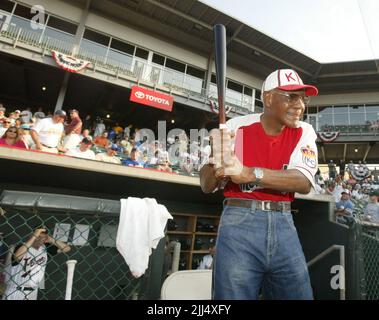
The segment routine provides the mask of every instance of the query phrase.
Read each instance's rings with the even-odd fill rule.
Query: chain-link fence
[[[362,250],[364,277],[365,296],[367,300],[379,300],[379,225],[376,225],[367,223],[362,225],[362,230],[361,234],[362,238],[362,242],[361,244]]]
[[[29,207],[16,205],[12,206],[1,204],[4,211],[0,217],[0,232],[2,239],[0,255],[1,269],[1,283],[0,294],[3,299],[22,299],[26,298],[42,300],[57,300],[65,298],[67,277],[67,260],[77,260],[72,287],[72,300],[93,299],[131,299],[158,298],[149,295],[152,270],[156,278],[160,278],[159,271],[152,269],[152,260],[149,268],[143,277],[137,279],[133,277],[123,258],[118,251],[115,244],[119,218],[117,213],[93,213],[75,210],[67,210],[49,209],[33,206]],[[31,239],[38,228],[45,228],[48,234],[42,233],[39,237],[40,243]],[[159,287],[161,279],[156,279],[156,283]]]

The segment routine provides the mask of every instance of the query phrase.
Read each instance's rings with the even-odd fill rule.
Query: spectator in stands
[[[8,128],[0,139],[0,145],[5,146],[9,146],[21,148],[26,149],[26,147],[25,143],[21,140],[19,135],[18,128],[14,126],[12,126]]]
[[[32,113],[30,107],[27,108],[21,112],[20,116],[22,123],[30,124],[29,123],[31,122],[32,118]]]
[[[18,119],[17,114],[15,112],[11,112],[9,115],[8,119],[11,121],[11,125],[15,125],[16,119]]]
[[[341,196],[341,200],[336,203],[336,211],[335,209],[336,217],[336,221],[342,223],[346,224],[350,223],[353,219],[353,215],[354,206],[350,199],[350,195],[351,195],[349,190],[346,189],[342,191]]]
[[[120,158],[119,158],[116,156],[118,148],[118,146],[114,144],[113,144],[107,148],[107,152],[105,153],[100,153],[96,154],[96,160],[106,162],[108,163],[121,164]]]
[[[2,126],[0,128],[0,137],[4,136],[3,135],[10,126],[11,126],[12,122],[9,118],[5,118],[5,116],[2,120]]]
[[[110,141],[108,139],[108,132],[103,132],[101,136],[99,136],[95,137],[94,141],[93,141],[95,145],[105,148],[107,148],[110,143]]]
[[[32,128],[30,132],[32,138],[35,144],[32,149],[40,150],[45,152],[54,153],[58,153],[58,145],[62,137],[64,130],[63,124],[66,118],[66,112],[62,110],[56,110],[52,118],[46,118],[42,119],[35,124]]]
[[[83,121],[83,130],[87,130],[91,131],[92,129],[92,124],[91,115],[89,114],[88,113]]]
[[[216,251],[216,248],[214,244],[211,244],[209,248],[209,254],[205,255],[200,263],[199,267],[197,268],[198,270],[205,269],[211,270],[213,265],[213,257]]]
[[[39,107],[37,112],[35,112],[33,116],[34,120],[34,122],[37,122],[42,119],[45,118],[45,113],[43,112],[43,108],[41,107]]]
[[[21,111],[17,109],[17,111],[16,109],[13,113],[14,115],[14,119],[19,119],[21,114]]]
[[[95,127],[94,137],[102,136],[102,134],[103,134],[105,130],[105,126],[102,119],[99,118],[97,119],[98,121]]]
[[[181,170],[187,174],[190,175],[194,175],[194,166],[191,160],[191,158],[190,154],[186,153],[182,153],[181,156],[179,164]]]
[[[118,136],[122,134],[124,130],[119,124],[119,123],[116,122],[114,127],[113,128],[113,132],[114,130],[117,136]]]
[[[129,139],[131,135],[132,126],[130,123],[129,125],[125,127],[124,132],[124,137],[125,139]]]
[[[22,124],[19,129],[19,132],[21,139],[25,144],[27,148],[29,150],[34,143],[34,142],[30,134],[30,125],[28,124]]]
[[[335,165],[333,161],[334,160],[330,160],[329,164],[328,162],[329,174],[329,178],[334,180],[336,178],[337,174]]]
[[[122,161],[122,165],[136,167],[145,167],[145,163],[141,162],[143,161],[138,160],[139,156],[139,153],[136,147],[131,150],[130,157],[127,159]]]
[[[359,184],[355,184],[355,185],[352,192],[352,198],[359,200],[362,199],[362,194],[360,193],[361,187],[361,185]]]
[[[80,139],[81,132],[82,128],[82,120],[80,119],[78,110],[74,109],[73,109],[69,112],[71,120],[69,124],[65,126],[65,133],[66,135],[63,141],[63,147],[68,150],[77,147],[81,140]]]
[[[3,120],[4,119],[6,118],[5,115],[6,108],[2,105],[4,104],[0,104],[0,125],[2,124]]]
[[[375,190],[377,191],[372,191],[369,196],[369,201],[365,209],[364,210],[364,218],[372,222],[379,223],[379,202],[378,204],[379,196],[379,190]]]
[[[333,190],[332,194],[334,198],[336,203],[339,201],[340,201],[341,194],[344,189],[343,185],[342,184],[342,179],[339,177],[338,176],[335,180],[335,186]]]
[[[84,139],[82,138],[87,138],[91,140],[93,140],[92,135],[91,137],[89,129],[84,129],[81,136],[80,137],[80,141]]]
[[[84,138],[80,143],[78,147],[72,148],[68,150],[65,154],[65,155],[73,157],[81,158],[85,159],[96,160],[96,158],[95,153],[91,150],[90,149],[92,146],[92,142],[89,138]]]

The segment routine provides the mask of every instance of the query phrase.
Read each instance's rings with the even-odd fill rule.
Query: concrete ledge
[[[12,148],[4,147],[0,146],[0,158],[18,161],[35,163],[81,170],[97,172],[115,175],[125,176],[171,183],[182,184],[200,187],[200,183],[199,178],[183,176],[178,174],[161,172],[156,170],[149,169],[128,167],[120,165],[107,163],[98,161],[75,158],[62,155],[56,155],[42,152]]]

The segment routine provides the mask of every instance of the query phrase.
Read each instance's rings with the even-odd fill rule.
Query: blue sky
[[[322,63],[348,61],[371,60],[379,57],[379,0],[266,0],[200,0],[200,1],[225,13],[302,53]]]

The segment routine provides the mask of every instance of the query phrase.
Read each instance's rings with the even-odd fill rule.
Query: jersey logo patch
[[[306,147],[302,147],[301,150],[302,156],[302,160],[304,164],[311,168],[316,168],[317,159],[316,158],[316,154],[314,150],[308,145]]]

